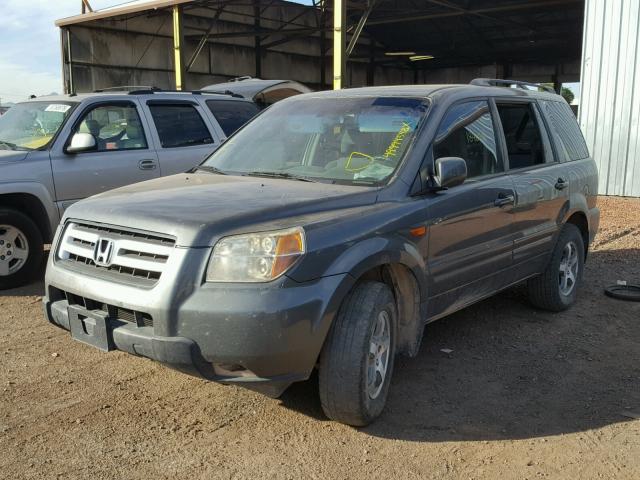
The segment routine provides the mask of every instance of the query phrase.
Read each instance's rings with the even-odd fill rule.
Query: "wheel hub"
[[[377,398],[382,390],[388,369],[390,340],[391,340],[390,325],[390,317],[387,311],[381,311],[376,319],[371,336],[367,367],[367,393],[371,399]]]
[[[569,296],[575,287],[577,281],[579,265],[578,250],[576,244],[573,242],[569,242],[564,246],[559,268],[559,288],[561,295]]]
[[[0,225],[0,276],[7,276],[15,273],[21,269],[25,264],[27,260],[29,252],[28,244],[24,233],[16,227],[9,225]]]

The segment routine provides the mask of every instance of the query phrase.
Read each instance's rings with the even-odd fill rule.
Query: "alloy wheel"
[[[387,311],[383,310],[378,314],[377,320],[374,325],[370,341],[370,346],[367,365],[367,376],[366,380],[367,392],[370,398],[374,399],[378,397],[383,388],[389,364],[389,359],[391,336],[390,324],[391,326],[390,316]]]
[[[577,247],[573,241],[566,244],[563,250],[559,268],[559,290],[562,295],[566,296],[570,295],[575,287],[578,277],[579,262],[578,255],[578,251]]]
[[[14,226],[10,225],[0,225],[0,276],[8,276],[16,273],[26,264],[29,254],[29,246],[25,235],[21,230]]]

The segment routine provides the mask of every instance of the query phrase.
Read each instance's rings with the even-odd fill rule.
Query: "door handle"
[[[507,205],[513,204],[515,203],[515,199],[514,195],[510,195],[500,194],[496,200],[494,201],[494,205],[498,207],[506,206]]]
[[[568,187],[569,185],[569,183],[563,179],[562,178],[558,178],[557,183],[556,181],[555,188],[558,190],[562,190]]]
[[[139,169],[144,170],[152,170],[156,168],[156,164],[154,160],[141,160],[138,164]]]

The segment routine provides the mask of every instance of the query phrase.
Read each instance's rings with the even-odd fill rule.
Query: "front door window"
[[[143,128],[135,105],[127,103],[116,103],[112,104],[102,104],[88,111],[80,122],[74,133],[89,133],[96,139],[97,151],[105,151],[147,149],[147,143]]]
[[[434,142],[433,153],[435,159],[443,157],[461,157],[467,164],[467,179],[504,172],[504,165],[498,158],[496,150],[496,136],[489,106],[487,101],[472,101],[454,105],[446,114],[440,126]]]

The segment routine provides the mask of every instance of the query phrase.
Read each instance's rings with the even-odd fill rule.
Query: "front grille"
[[[90,311],[100,311],[106,313],[109,318],[135,324],[141,327],[148,326],[153,327],[153,319],[151,315],[147,313],[133,310],[109,304],[60,290],[56,289],[57,290],[52,297],[62,299],[66,299],[69,305],[74,305],[81,306]]]
[[[148,286],[154,285],[160,278],[175,244],[175,239],[151,233],[143,233],[119,228],[74,222],[70,222],[66,227],[61,239],[57,253],[57,258],[69,266],[80,268],[91,274],[125,281]],[[109,249],[103,257],[96,258],[98,242],[109,242]]]

